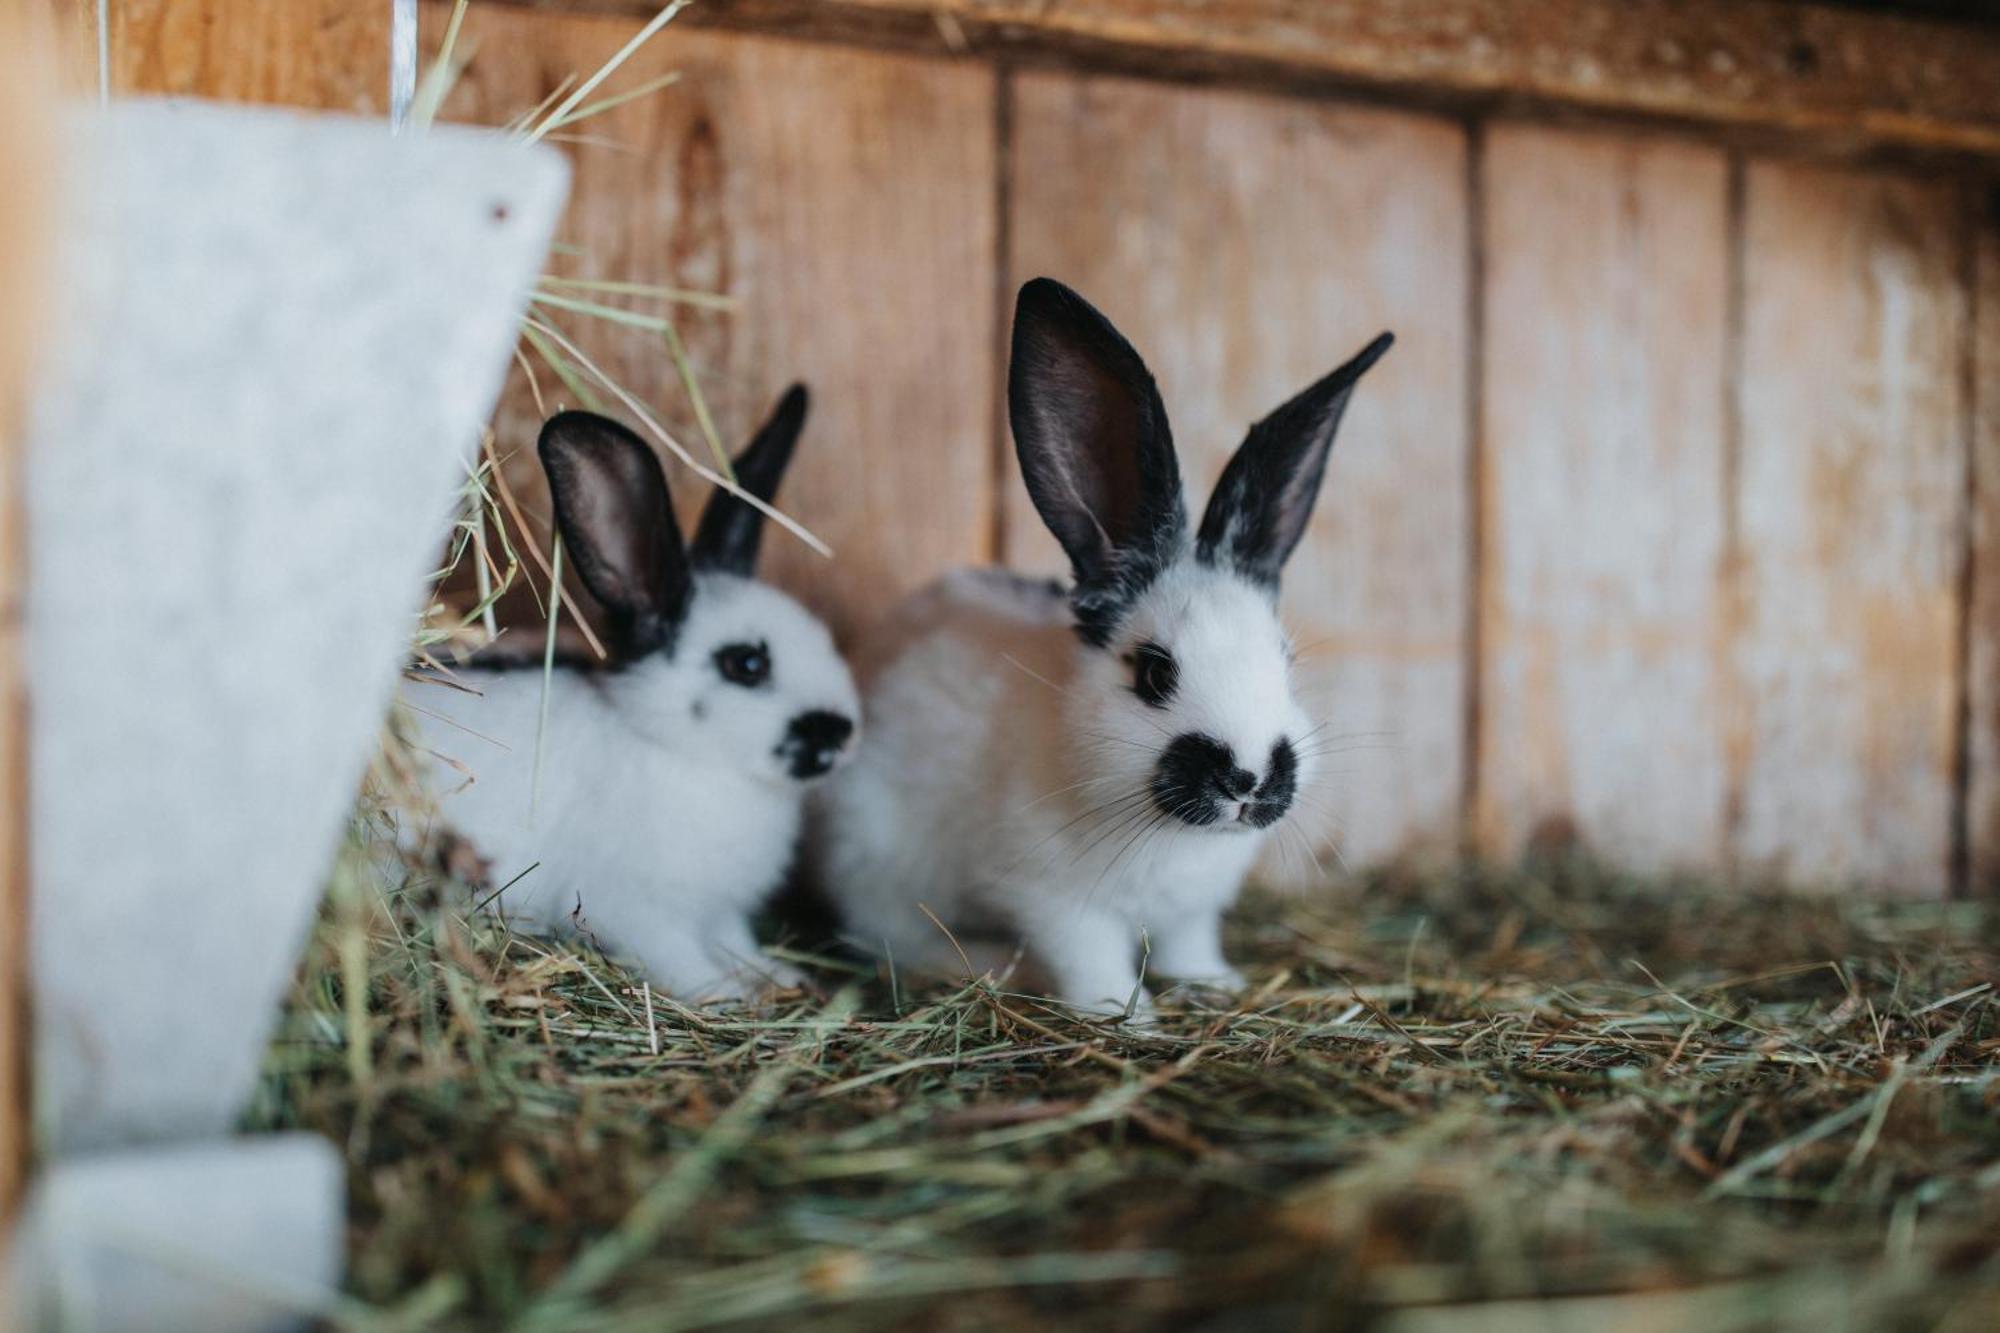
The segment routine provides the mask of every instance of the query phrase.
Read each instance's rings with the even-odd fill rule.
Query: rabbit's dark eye
[[[766,643],[728,643],[713,654],[716,667],[724,679],[739,686],[754,687],[767,682],[771,671],[771,657]]]
[[[1133,691],[1142,701],[1153,708],[1164,708],[1175,692],[1178,684],[1178,666],[1171,653],[1156,643],[1148,641],[1139,645],[1129,659],[1133,668]]]

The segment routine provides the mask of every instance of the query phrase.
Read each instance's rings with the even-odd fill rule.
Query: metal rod
[[[109,0],[96,0],[96,38],[100,103],[108,103],[111,87],[109,24]]]
[[[391,12],[389,79],[390,121],[392,130],[400,132],[406,124],[415,92],[417,73],[418,19],[417,0],[390,0]]]

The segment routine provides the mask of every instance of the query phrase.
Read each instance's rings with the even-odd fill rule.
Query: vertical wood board
[[[1969,209],[1974,227],[1972,265],[1973,346],[1970,359],[1972,440],[1971,595],[1967,641],[1967,791],[1968,889],[1976,896],[2000,895],[2000,182],[1979,187]]]
[[[1510,858],[1531,845],[1579,840],[1594,852],[1640,868],[1720,864],[1724,805],[1721,723],[1724,390],[1728,272],[1727,167],[1721,151],[1647,137],[1501,126],[1489,136],[1485,166],[1485,302],[1480,770],[1475,821],[1483,851]]]
[[[1962,510],[1964,505],[1962,215],[1955,187],[1886,174],[1760,161],[1747,169],[1739,489],[1743,625],[1733,656],[1748,729],[1733,847],[1742,872],[1825,887],[1857,882],[1910,893],[1940,893],[1947,879],[1951,824]]]

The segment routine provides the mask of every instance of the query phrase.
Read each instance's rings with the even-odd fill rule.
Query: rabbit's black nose
[[[1227,799],[1241,799],[1250,795],[1257,788],[1257,776],[1248,770],[1230,763],[1217,768],[1211,776],[1211,781],[1218,792]]]
[[[848,716],[825,710],[813,710],[796,717],[790,722],[785,740],[779,747],[779,754],[788,760],[790,776],[803,780],[821,775],[830,770],[854,732],[854,723]]]

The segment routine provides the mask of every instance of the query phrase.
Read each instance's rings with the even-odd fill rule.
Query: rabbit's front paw
[[[1107,914],[1071,912],[1054,927],[1035,930],[1027,940],[1030,954],[1039,957],[1049,972],[1054,994],[1066,1007],[1101,1018],[1152,1013],[1152,1003],[1132,962],[1136,943],[1129,923]]]
[[[1149,977],[1174,990],[1234,995],[1246,989],[1247,982],[1240,972],[1226,961],[1221,948],[1219,915],[1206,915],[1175,922],[1152,936],[1145,966]]]
[[[1227,1007],[1249,988],[1249,981],[1234,968],[1225,968],[1219,974],[1198,976],[1178,976],[1165,980],[1159,993],[1162,1001],[1173,1003],[1191,1002],[1214,1007]]]
[[[1059,1002],[1079,1018],[1101,1022],[1116,1023],[1139,1028],[1150,1028],[1157,1022],[1158,1012],[1152,996],[1143,990],[1121,999],[1086,1000],[1063,997]]]
[[[763,957],[758,960],[753,969],[762,990],[791,990],[810,989],[812,985],[810,978],[803,970],[789,962]]]
[[[804,988],[809,984],[805,974],[791,964],[759,957],[749,962],[714,974],[703,980],[687,986],[674,988],[675,995],[684,995],[692,1002],[705,1007],[749,1007],[765,1003],[775,992]]]
[[[1202,968],[1169,970],[1158,966],[1148,970],[1171,988],[1195,988],[1237,993],[1249,988],[1249,981],[1239,970],[1226,964]]]

